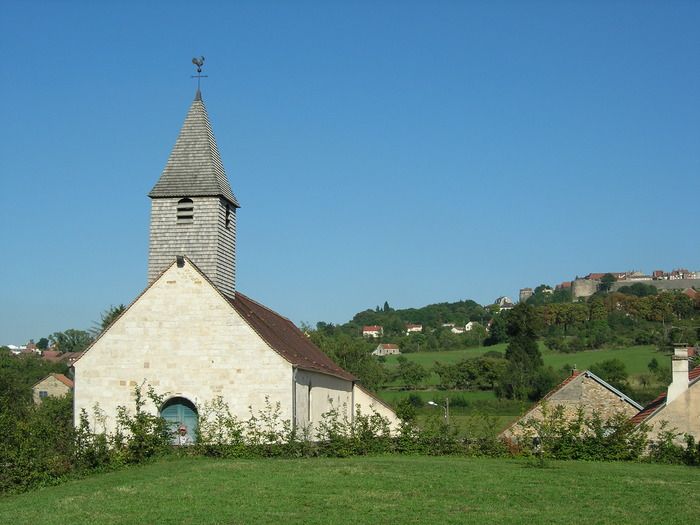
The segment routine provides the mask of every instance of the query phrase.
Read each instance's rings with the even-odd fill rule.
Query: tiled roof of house
[[[175,145],[160,178],[149,194],[150,198],[169,197],[217,196],[222,196],[235,206],[239,206],[228,181],[213,134],[206,109],[199,90],[190,108]]]
[[[373,325],[369,326],[363,326],[363,332],[376,331],[381,331],[382,329],[382,327],[377,325]]]
[[[308,339],[291,321],[259,303],[236,291],[235,299],[228,299],[230,303],[241,316],[267,343],[274,350],[292,364],[302,369],[320,372],[351,381],[357,380],[354,376],[337,365]]]
[[[50,375],[53,376],[53,377],[67,386],[72,389],[74,385],[73,381],[67,377],[63,374],[54,373]]]
[[[639,424],[647,420],[652,415],[662,408],[666,403],[667,392],[663,392],[643,409],[630,419],[631,422],[635,424]],[[697,366],[688,372],[689,382],[692,383],[700,379],[700,366]]]
[[[378,346],[382,348],[383,349],[399,349],[399,347],[397,344],[387,343],[383,343]]]
[[[60,361],[61,357],[61,353],[59,351],[51,350],[44,350],[42,353],[42,358],[47,361],[53,362],[57,362]]]

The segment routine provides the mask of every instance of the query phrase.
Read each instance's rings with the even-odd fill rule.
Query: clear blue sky
[[[70,328],[88,328],[110,304],[130,303],[146,284],[150,189],[161,173],[195,91],[191,57],[206,56],[203,92],[229,179],[242,206],[238,221],[238,289],[298,322],[345,321],[358,311],[388,301],[397,308],[470,298],[486,304],[500,295],[516,296],[520,287],[563,281],[588,272],[669,269],[680,266],[700,271],[698,204],[700,182],[700,2],[536,2],[318,2],[4,2],[0,24],[3,70],[0,139],[0,190],[2,194],[0,344],[19,343]]]

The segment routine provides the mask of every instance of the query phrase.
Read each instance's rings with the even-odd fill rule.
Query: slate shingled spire
[[[198,90],[190,108],[175,145],[160,178],[148,195],[152,198],[194,196],[222,196],[236,207],[240,207],[230,187],[212,131],[207,112],[201,96],[201,92]]]
[[[160,178],[149,194],[151,205],[148,280],[150,284],[179,256],[186,256],[197,265],[220,291],[230,298],[234,297],[235,289],[236,211],[239,205],[226,176],[201,95],[198,90],[167,163]]]

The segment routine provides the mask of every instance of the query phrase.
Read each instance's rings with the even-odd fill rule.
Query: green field
[[[540,347],[545,365],[550,366],[557,370],[561,369],[564,365],[575,366],[580,370],[585,370],[595,363],[611,359],[619,359],[624,362],[630,375],[642,374],[648,371],[647,366],[650,360],[655,357],[663,363],[665,356],[657,351],[655,346],[649,345],[585,351],[568,354],[552,351],[540,344]],[[489,347],[478,347],[449,351],[408,353],[403,356],[428,368],[432,368],[436,361],[447,364],[452,364],[464,359],[478,357],[489,351],[505,352],[506,344],[500,344]],[[386,364],[390,369],[398,365],[398,356],[388,356],[386,360]],[[435,386],[439,384],[439,376],[433,373],[426,382],[426,386]],[[400,386],[400,382],[388,383],[389,388]]]
[[[383,456],[341,459],[255,460],[174,459],[102,474],[21,495],[0,498],[0,523],[61,525],[102,524],[346,524],[507,523],[512,524],[631,523],[694,523],[697,512],[687,499],[697,488],[699,470],[689,467],[626,463],[552,462],[545,468],[535,468],[527,460],[450,457]]]

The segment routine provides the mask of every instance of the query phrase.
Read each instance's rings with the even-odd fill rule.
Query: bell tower
[[[152,283],[164,269],[170,266],[178,256],[186,256],[227,296],[234,297],[235,287],[236,210],[240,207],[227,178],[213,134],[207,112],[199,88],[196,94],[166,165],[158,181],[148,195],[151,199],[148,283]]]

